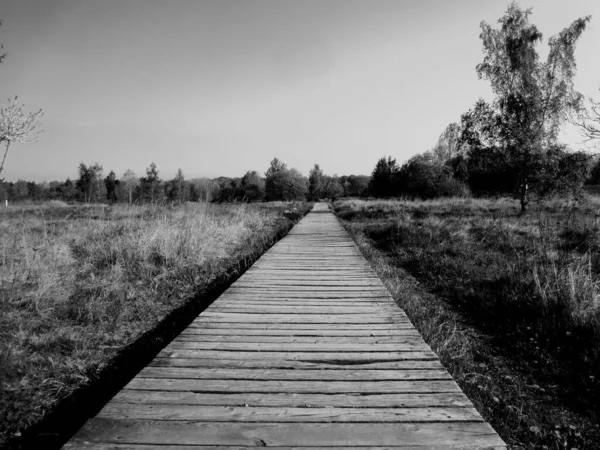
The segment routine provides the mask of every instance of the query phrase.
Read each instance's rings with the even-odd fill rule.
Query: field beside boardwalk
[[[598,198],[590,197],[578,204],[556,200],[536,204],[527,215],[520,215],[514,200],[452,199],[425,201],[391,200],[387,201],[341,200],[334,203],[334,210],[401,306],[466,393],[511,448],[594,448],[600,445],[599,413],[600,393],[600,204]]]
[[[170,313],[210,286],[226,278],[224,274],[241,270],[240,261],[255,259],[311,208],[305,203],[225,204],[190,203],[178,206],[79,205],[73,206],[55,202],[0,208],[0,446],[37,422],[61,400],[80,387],[93,382],[119,351],[156,326]]]

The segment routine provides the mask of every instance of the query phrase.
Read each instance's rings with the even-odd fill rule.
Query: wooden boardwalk
[[[311,212],[172,342],[65,445],[70,449],[173,449],[184,450],[213,448],[234,449],[265,446],[276,448],[411,448],[498,449],[506,446],[473,407],[382,284],[326,204],[317,204]]]

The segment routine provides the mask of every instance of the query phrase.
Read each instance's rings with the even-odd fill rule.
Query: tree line
[[[247,202],[333,199],[345,196],[359,197],[368,195],[369,177],[364,175],[330,176],[323,173],[317,163],[306,178],[296,168],[288,168],[287,164],[277,158],[273,158],[263,177],[258,171],[248,171],[241,177],[198,178],[187,180],[182,170],[178,170],[172,179],[163,180],[155,163],[151,163],[147,168],[144,176],[138,176],[128,168],[119,179],[113,170],[105,175],[103,166],[98,163],[88,164],[80,163],[78,167],[78,179],[38,183],[22,180],[15,182],[0,181],[0,199],[11,202],[29,200],[59,200],[67,202],[98,203],[179,203],[204,201],[209,202]]]

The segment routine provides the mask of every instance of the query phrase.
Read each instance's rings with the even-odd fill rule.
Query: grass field
[[[56,203],[52,204],[13,206],[0,209],[0,445],[40,420],[46,412],[76,389],[94,380],[120,349],[157,325],[167,314],[180,306],[243,259],[253,259],[267,249],[278,235],[307,212],[309,204],[274,203],[255,205],[238,204],[220,205],[190,203],[182,206],[72,206]]]
[[[599,413],[600,395],[600,214],[600,201],[591,197],[581,204],[551,201],[534,206],[527,215],[521,216],[513,200],[452,199],[431,201],[378,201],[344,200],[334,203],[334,210],[417,327],[485,417],[512,448],[584,449],[600,447]]]

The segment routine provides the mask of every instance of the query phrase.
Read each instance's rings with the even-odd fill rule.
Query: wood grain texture
[[[319,448],[404,449],[505,449],[504,443],[478,413],[390,295],[326,205],[320,202],[288,235],[268,251],[218,299],[169,344],[66,444],[65,448],[101,450],[142,449],[244,449],[257,446],[303,450]]]

